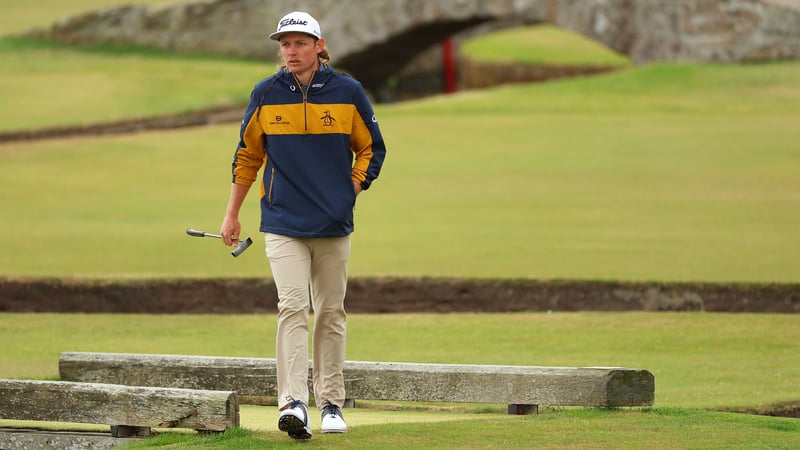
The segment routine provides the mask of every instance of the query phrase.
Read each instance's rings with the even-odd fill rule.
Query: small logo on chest
[[[290,123],[289,121],[284,119],[281,115],[276,115],[274,119],[274,120],[269,122],[270,125],[289,125]]]
[[[336,119],[332,117],[330,111],[325,111],[324,115],[320,118],[322,122],[323,126],[329,127],[333,125],[336,120]]]

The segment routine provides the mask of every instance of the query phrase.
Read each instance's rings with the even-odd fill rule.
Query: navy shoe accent
[[[288,407],[281,411],[278,426],[279,430],[287,432],[290,437],[294,439],[308,439],[312,437],[311,429],[309,419],[308,411],[306,406],[301,400],[294,400]]]

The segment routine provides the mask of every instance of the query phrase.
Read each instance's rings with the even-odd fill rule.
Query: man
[[[345,297],[348,261],[356,196],[371,185],[381,170],[386,150],[373,109],[361,85],[350,76],[333,71],[327,64],[330,58],[317,20],[307,13],[294,11],[282,17],[270,39],[278,41],[283,65],[276,73],[255,86],[241,126],[240,141],[232,164],[233,183],[221,231],[225,245],[235,245],[241,230],[238,214],[249,189],[263,165],[264,171],[261,193],[261,231],[265,233],[266,250],[278,294],[278,323],[276,345],[280,417],[278,427],[294,439],[308,439],[312,435],[308,411],[308,336],[309,298],[314,311],[313,356],[313,386],[316,405],[322,412],[321,432],[343,433],[348,430],[341,411],[345,398],[344,381],[342,371],[345,359],[346,329]]]

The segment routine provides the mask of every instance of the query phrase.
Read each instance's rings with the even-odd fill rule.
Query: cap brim
[[[283,36],[287,34],[294,33],[302,33],[310,36],[316,39],[320,39],[321,37],[315,35],[304,30],[281,30],[283,31],[274,32],[268,35],[269,39],[277,41]]]

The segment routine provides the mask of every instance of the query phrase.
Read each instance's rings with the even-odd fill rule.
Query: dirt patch
[[[232,106],[224,106],[201,109],[196,111],[178,114],[171,114],[146,118],[136,118],[117,121],[80,125],[7,132],[0,133],[0,144],[25,141],[34,141],[50,139],[59,139],[84,136],[96,136],[133,133],[147,131],[174,129],[190,127],[194,127],[241,121],[246,105],[236,105]]]
[[[393,313],[422,312],[443,313],[466,312],[578,311],[676,311],[800,313],[800,284],[637,283],[588,281],[482,280],[438,278],[354,278],[349,281],[346,304],[350,313]],[[0,311],[17,312],[196,314],[243,314],[276,312],[277,296],[273,283],[268,279],[91,280],[39,279],[7,279],[0,279]]]
[[[770,416],[779,417],[800,418],[800,401],[795,401],[793,402],[784,402],[754,407],[728,408],[723,409],[720,411],[729,412]]]

